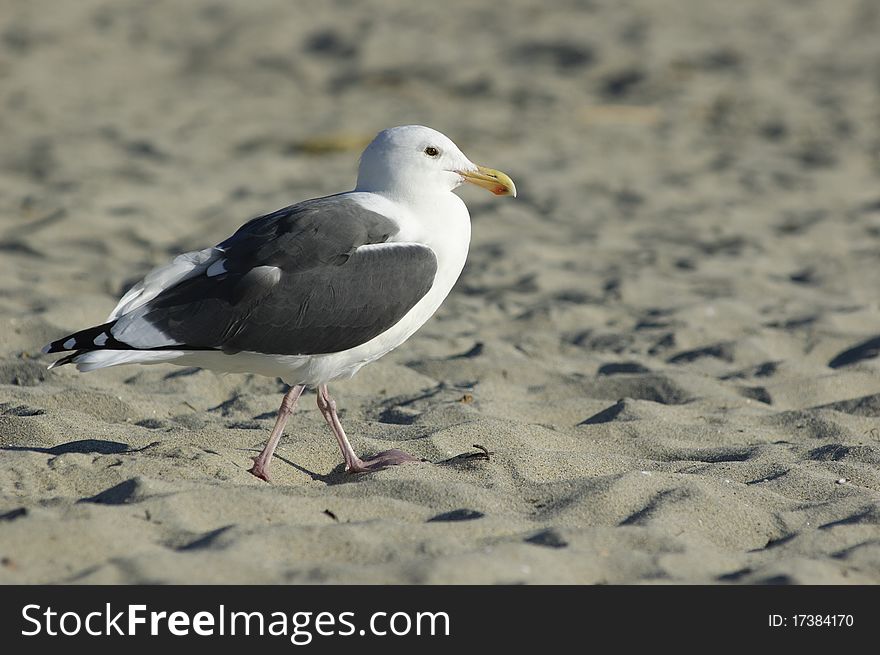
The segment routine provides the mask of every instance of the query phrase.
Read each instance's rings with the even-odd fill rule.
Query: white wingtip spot
[[[108,339],[108,335],[106,332],[97,336],[93,341],[94,345],[100,347],[105,345]]]
[[[63,348],[68,350],[73,349],[77,341],[73,338],[71,338],[67,340],[62,344]]]

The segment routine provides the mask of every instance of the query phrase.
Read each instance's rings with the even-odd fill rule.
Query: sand
[[[880,583],[880,362],[874,340],[880,332],[880,7],[870,0],[778,3],[633,0],[543,3],[170,2],[4,2],[0,48],[0,583]],[[413,339],[348,382],[332,385],[353,443],[362,454],[396,446],[433,461],[358,477],[342,473],[338,449],[308,393],[287,429],[268,485],[246,472],[271,427],[285,385],[278,380],[165,366],[117,368],[88,374],[46,369],[45,342],[103,320],[121,293],[147,271],[181,251],[215,244],[248,218],[303,199],[352,188],[360,148],[381,128],[406,123],[427,124],[451,136],[474,161],[509,172],[521,192],[516,201],[463,188],[473,219],[473,246],[465,273],[440,311]],[[473,443],[492,451],[490,459],[457,456],[477,452]]]

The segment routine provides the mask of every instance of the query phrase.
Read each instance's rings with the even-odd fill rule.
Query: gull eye
[[[440,153],[439,149],[433,146],[427,146],[424,151],[427,156],[431,157],[437,157]]]

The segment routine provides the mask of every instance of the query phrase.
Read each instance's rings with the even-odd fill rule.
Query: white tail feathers
[[[74,363],[79,371],[86,372],[103,368],[125,364],[139,363],[144,364],[154,364],[171,361],[185,355],[184,351],[167,350],[155,351],[123,350],[95,350],[78,355],[69,360]],[[52,368],[63,360],[59,361],[48,367]]]

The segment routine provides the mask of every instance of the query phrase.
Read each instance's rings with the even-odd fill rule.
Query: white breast
[[[420,243],[431,247],[437,258],[438,267],[433,286],[429,291],[396,325],[368,342],[347,351],[313,357],[313,371],[321,377],[332,374],[329,379],[349,377],[366,364],[379,358],[400,345],[416,332],[437,310],[450,292],[462,272],[467,257],[470,240],[470,218],[466,207],[461,199],[449,191],[426,199],[417,206],[402,211],[401,206],[375,194],[362,193],[351,194],[365,207],[394,219],[402,228],[389,241]]]

